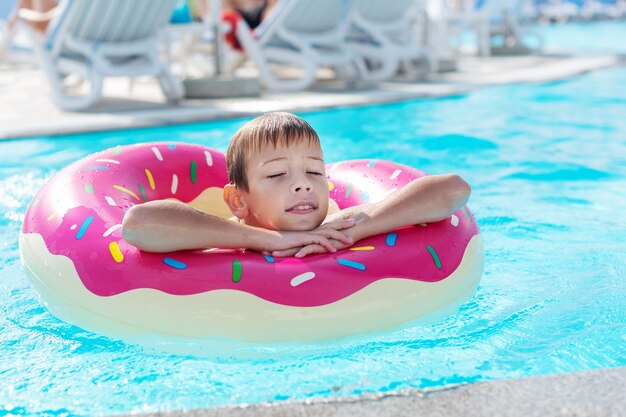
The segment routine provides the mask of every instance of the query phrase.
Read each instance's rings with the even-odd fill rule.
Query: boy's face
[[[246,224],[272,230],[293,231],[311,230],[320,225],[327,215],[329,193],[321,147],[303,142],[286,147],[282,145],[263,147],[261,151],[250,156],[247,162],[247,178],[249,186],[249,192],[241,190],[241,199],[248,207],[248,216],[244,219]]]

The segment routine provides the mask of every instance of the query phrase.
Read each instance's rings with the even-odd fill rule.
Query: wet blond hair
[[[275,148],[279,144],[286,147],[306,141],[310,144],[321,146],[319,137],[313,128],[305,121],[296,115],[285,112],[274,112],[264,114],[247,123],[238,130],[232,138],[226,153],[227,170],[230,183],[246,191],[250,191],[247,179],[246,165],[249,157],[253,152],[259,152],[262,148],[270,145]]]

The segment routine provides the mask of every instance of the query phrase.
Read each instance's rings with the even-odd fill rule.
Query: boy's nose
[[[296,193],[300,193],[305,192],[307,193],[311,192],[312,188],[312,184],[305,179],[303,178],[294,182],[292,186],[292,192]]]

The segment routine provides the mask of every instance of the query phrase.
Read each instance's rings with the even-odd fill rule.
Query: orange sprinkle
[[[370,251],[375,249],[375,247],[373,246],[362,246],[360,247],[356,247],[350,248],[350,250],[357,251]]]
[[[139,201],[141,201],[141,199],[132,191],[124,187],[116,185],[113,185],[113,189],[114,188],[130,195]]]
[[[118,242],[114,241],[109,243],[109,250],[113,258],[117,263],[121,263],[124,259],[124,256],[119,247]]]
[[[151,173],[148,169],[145,169],[145,172],[149,182],[150,188],[153,190],[155,190],[155,184],[154,179]]]

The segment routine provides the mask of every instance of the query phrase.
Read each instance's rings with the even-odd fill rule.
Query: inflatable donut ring
[[[58,317],[86,329],[116,337],[150,335],[166,335],[185,338],[226,338],[253,341],[296,341],[326,339],[385,329],[459,304],[472,296],[483,270],[483,244],[476,221],[465,207],[443,221],[407,227],[357,242],[354,246],[332,254],[322,254],[301,258],[274,258],[250,251],[213,249],[158,254],[141,252],[121,238],[121,223],[125,212],[130,206],[153,200],[174,198],[221,217],[231,216],[222,199],[222,187],[228,182],[224,154],[202,146],[178,143],[155,143],[113,148],[84,158],[59,171],[35,196],[26,213],[20,238],[20,255],[33,284],[49,310]],[[338,162],[327,167],[330,196],[339,208],[384,199],[390,192],[425,174],[412,168],[378,159]]]

